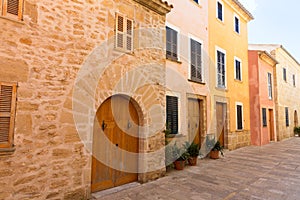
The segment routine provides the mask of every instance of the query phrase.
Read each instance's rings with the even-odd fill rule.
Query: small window
[[[286,68],[283,68],[283,80],[286,81],[287,81],[287,77]]]
[[[236,33],[240,33],[240,22],[238,17],[236,15],[234,18],[234,28]]]
[[[191,47],[190,51],[191,53],[190,57],[191,73],[191,80],[198,82],[203,82],[202,67],[202,47],[201,43],[198,42],[192,39],[190,39],[190,43]]]
[[[222,52],[217,50],[217,86],[220,88],[225,88],[226,86],[225,82],[226,80],[225,78],[226,74],[225,57],[225,53]]]
[[[166,99],[166,123],[168,127],[171,131],[171,134],[177,134],[178,132],[178,97],[172,96],[167,96]]]
[[[288,128],[289,124],[289,111],[288,107],[285,107],[285,113],[286,125]]]
[[[294,74],[293,77],[293,86],[296,87],[296,78]]]
[[[237,130],[242,130],[243,128],[243,106],[241,104],[237,104],[239,105],[236,105],[236,109],[237,121]]]
[[[0,3],[0,8],[2,11],[2,16],[8,17],[10,18],[14,18],[20,20],[22,20],[23,10],[23,0],[1,0],[2,2],[2,4]],[[1,6],[1,4],[2,5],[2,9]]]
[[[267,117],[266,108],[262,108],[262,119],[263,127],[266,127],[267,125]]]
[[[166,58],[171,60],[178,61],[178,32],[167,26],[166,29],[166,35],[167,33],[166,40]]]
[[[194,3],[195,1],[198,5],[198,0],[194,0]]]
[[[11,84],[1,83],[0,81],[0,148],[12,148],[13,146],[14,122],[15,120],[15,115],[16,95],[16,84]]]
[[[273,97],[272,94],[272,74],[270,73],[268,73],[268,94],[270,101]]]
[[[241,63],[241,61],[237,59],[235,59],[235,79],[241,81],[242,79]]]
[[[128,52],[132,52],[133,50],[133,21],[125,17],[118,14],[116,16],[116,36],[115,45],[116,49],[122,50]]]
[[[217,4],[217,18],[222,21],[223,21],[223,17],[224,19],[223,14],[223,4],[222,3],[218,1]]]

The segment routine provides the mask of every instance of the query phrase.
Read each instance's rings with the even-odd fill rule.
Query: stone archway
[[[118,186],[138,180],[138,156],[129,159],[125,154],[126,152],[137,153],[139,152],[139,129],[140,119],[137,104],[134,100],[127,96],[121,95],[115,95],[110,97],[101,104],[95,116],[93,136],[93,147],[91,185],[91,191],[94,192]],[[121,166],[118,170],[115,166]],[[135,173],[131,172],[135,169]]]

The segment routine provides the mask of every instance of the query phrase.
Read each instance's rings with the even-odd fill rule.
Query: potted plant
[[[176,142],[172,149],[173,151],[173,158],[177,158],[176,159],[174,162],[175,169],[179,170],[183,170],[184,167],[186,162],[189,157],[189,153],[188,153],[186,148],[184,146],[181,148],[179,148],[176,144]]]
[[[224,147],[222,146],[221,145],[219,141],[217,141],[214,145],[210,152],[210,158],[214,159],[218,159],[219,157],[220,152],[223,157],[224,155],[223,151]]]
[[[294,134],[298,136],[299,138],[300,136],[300,127],[294,127]]]
[[[193,142],[191,144],[188,142],[185,143],[185,144],[187,151],[189,154],[189,156],[188,161],[191,166],[195,166],[197,163],[197,159],[199,155],[199,151],[200,149],[199,145]]]

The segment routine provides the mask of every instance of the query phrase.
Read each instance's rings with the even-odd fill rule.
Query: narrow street
[[[171,171],[164,177],[159,180],[140,185],[111,194],[97,197],[98,200],[167,200],[171,199],[190,200],[206,200],[210,199],[214,200],[223,199],[229,200],[230,199],[242,200],[251,199],[256,200],[260,199],[281,200],[296,200],[300,198],[300,138],[296,137],[288,140],[259,147],[252,146],[225,153],[225,157],[218,160],[207,159],[199,160],[198,164],[194,167],[188,166],[182,171]]]

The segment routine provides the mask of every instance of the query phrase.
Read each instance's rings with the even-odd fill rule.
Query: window
[[[12,148],[13,146],[13,139],[15,115],[16,95],[16,84],[11,84],[1,83],[0,81],[0,148]]]
[[[263,126],[264,127],[268,126],[267,125],[267,117],[266,108],[262,108],[262,118],[263,122],[262,120]]]
[[[2,10],[2,16],[4,16],[17,19],[22,20],[23,10],[23,0],[1,0],[2,2],[2,4],[0,3],[0,10]],[[1,6],[1,4],[2,5],[2,9]]]
[[[272,99],[273,95],[272,97],[272,74],[270,73],[268,73],[268,93],[269,99]]]
[[[293,77],[293,86],[296,87],[296,79],[294,74]]]
[[[217,4],[217,18],[222,21],[223,21],[223,17],[224,19],[223,14],[223,4],[222,3],[218,1]]]
[[[243,128],[243,105],[241,103],[237,103],[236,108],[237,124],[237,130],[242,130]]]
[[[171,28],[167,26],[166,29],[167,36],[166,39],[166,55],[167,59],[173,60],[176,61],[178,60],[178,32]]]
[[[236,15],[234,18],[234,29],[236,33],[240,33],[240,22],[238,17]]]
[[[226,87],[225,80],[226,82],[225,76],[226,74],[225,69],[226,71],[225,60],[225,53],[221,52],[222,51],[217,50],[217,87],[224,88]]]
[[[123,51],[132,52],[133,50],[133,21],[125,17],[118,14],[116,16],[116,36],[115,45],[116,49],[123,50]]]
[[[286,125],[288,128],[289,124],[289,112],[288,107],[285,107],[285,113]]]
[[[202,47],[201,43],[198,42],[192,39],[190,39],[190,48],[191,55],[190,53],[191,76],[191,80],[198,82],[202,82],[203,81],[202,72]]]
[[[178,97],[172,96],[167,96],[166,99],[166,123],[168,127],[171,131],[171,134],[177,134],[178,132]]]
[[[241,81],[242,79],[241,63],[241,61],[239,59],[235,58],[235,79]]]
[[[286,81],[287,81],[286,68],[283,68],[283,80]]]
[[[198,0],[194,0],[194,2],[198,3]]]

